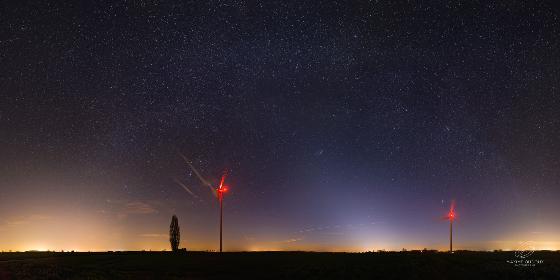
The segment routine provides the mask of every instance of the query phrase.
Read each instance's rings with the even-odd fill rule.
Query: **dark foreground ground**
[[[460,252],[453,254],[431,252],[381,253],[321,253],[287,252],[229,253],[224,254],[197,252],[178,253],[164,252],[75,253],[58,253],[39,252],[35,253],[0,253],[0,279],[272,279],[436,279],[560,279],[560,252],[536,252],[525,259],[517,258],[513,252]],[[530,263],[530,266],[516,266],[512,261]]]

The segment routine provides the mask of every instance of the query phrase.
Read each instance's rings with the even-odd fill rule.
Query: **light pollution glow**
[[[41,213],[31,212],[4,219],[1,229],[0,250],[5,251],[48,250],[83,251],[169,250],[168,233],[168,214],[162,211],[150,208],[149,203],[127,202],[117,212],[90,211],[83,209],[79,211],[68,211],[67,206],[56,206],[35,202],[35,209],[44,209]],[[286,234],[265,231],[262,235],[249,237],[226,221],[226,233],[224,243],[226,251],[269,251],[284,250],[360,252],[381,250],[398,251],[404,248],[408,250],[417,250],[425,248],[446,251],[447,247],[446,232],[447,227],[445,223],[440,224],[441,240],[424,241],[402,236],[390,230],[390,223],[338,226],[331,229],[339,228],[339,232],[329,232],[325,230],[309,229]],[[482,242],[464,239],[461,232],[464,228],[459,221],[456,227],[456,250],[492,250],[497,249],[514,250],[518,247],[520,240],[532,240],[537,250],[560,250],[560,244],[553,233],[533,232],[519,232],[505,235],[500,238]],[[216,250],[217,242],[217,225],[198,228],[184,220],[180,220],[182,235],[181,246],[195,251]],[[317,236],[333,234],[333,241],[317,240]]]

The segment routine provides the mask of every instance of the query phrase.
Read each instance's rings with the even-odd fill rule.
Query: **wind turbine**
[[[199,179],[203,185],[207,186],[212,192],[214,196],[218,198],[219,203],[220,207],[220,252],[222,252],[222,235],[223,229],[222,231],[223,225],[223,199],[224,193],[228,192],[228,186],[224,185],[225,180],[227,176],[227,172],[224,172],[221,178],[220,183],[215,189],[210,182],[204,178],[192,164],[183,154],[179,153],[179,154],[184,160]]]
[[[453,232],[453,228],[452,226],[454,221],[456,217],[455,209],[455,201],[452,201],[451,204],[450,209],[448,213],[444,218],[450,222],[450,235],[449,239],[450,245],[450,250],[449,248],[450,253],[453,253],[453,240],[452,236]]]

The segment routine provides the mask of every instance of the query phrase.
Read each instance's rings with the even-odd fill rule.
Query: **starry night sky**
[[[0,6],[0,249],[131,250],[169,248],[168,233],[171,214],[178,214],[183,246],[193,250],[215,250],[218,245],[218,204],[209,190],[198,179],[179,154],[185,155],[206,179],[216,183],[225,169],[230,190],[224,200],[224,245],[226,250],[328,250],[343,251],[392,250],[422,248],[446,249],[449,223],[442,219],[454,198],[459,216],[455,226],[454,242],[459,249],[512,249],[521,241],[533,240],[540,249],[560,249],[560,37],[560,12],[551,0],[534,3],[507,0],[500,4],[472,1],[391,3],[387,1],[218,1],[116,1],[111,4],[95,4],[82,1],[4,1]],[[188,193],[177,181],[193,192]]]

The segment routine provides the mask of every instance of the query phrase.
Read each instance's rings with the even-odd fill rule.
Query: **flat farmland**
[[[431,252],[337,253],[291,252],[230,252],[226,253],[192,252],[181,253],[163,252],[136,252],[76,253],[42,252],[4,253],[0,254],[0,279],[249,279],[432,279],[558,279],[560,275],[560,252],[538,251],[524,259],[518,258],[514,252],[458,252],[454,254]]]

